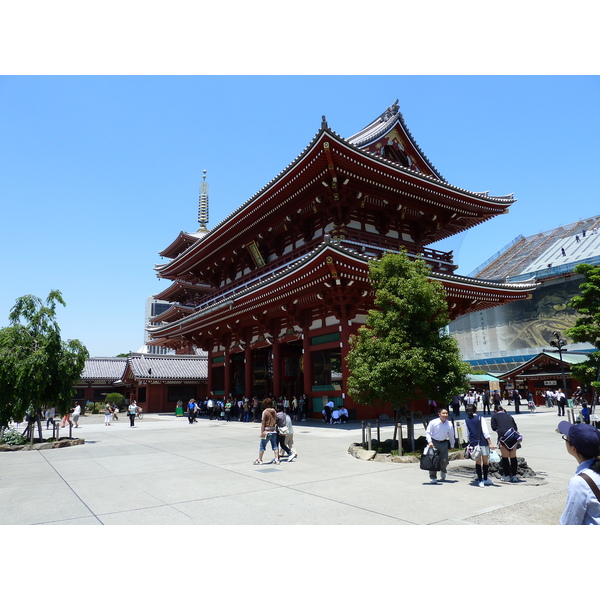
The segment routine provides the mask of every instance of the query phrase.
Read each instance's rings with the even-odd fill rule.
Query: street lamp
[[[556,339],[550,340],[550,345],[557,348],[559,353],[559,358],[561,365],[563,391],[566,399],[567,395],[566,380],[565,375],[564,364],[562,360],[562,351],[567,349],[563,347],[567,344],[566,340],[560,338],[560,333],[557,331],[553,331],[553,335]]]

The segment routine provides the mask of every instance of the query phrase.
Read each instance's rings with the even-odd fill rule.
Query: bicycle
[[[143,412],[141,407],[137,407],[136,414],[137,419],[143,419]]]

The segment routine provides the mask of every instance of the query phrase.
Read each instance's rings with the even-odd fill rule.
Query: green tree
[[[574,269],[576,273],[583,275],[584,279],[580,285],[580,295],[573,297],[568,303],[580,313],[573,327],[566,330],[564,334],[575,342],[588,342],[600,350],[600,266],[594,266],[587,264],[579,264]],[[572,374],[582,382],[595,388],[596,392],[600,386],[600,352],[592,352],[586,362],[572,367]]]
[[[445,291],[442,285],[429,279],[430,269],[423,260],[411,261],[405,253],[384,255],[381,259],[370,263],[370,276],[375,293],[375,308],[369,311],[366,323],[351,340],[350,350],[346,358],[349,369],[348,390],[354,401],[373,405],[381,401],[391,403],[393,408],[409,407],[412,400],[425,396],[438,404],[447,403],[452,396],[465,390],[468,385],[466,376],[470,368],[461,358],[456,340],[445,332],[450,321]]]
[[[35,415],[44,406],[54,406],[59,414],[71,409],[74,395],[74,385],[82,373],[88,353],[79,340],[62,341],[56,317],[56,304],[66,305],[59,290],[52,290],[45,303],[35,296],[29,295],[18,298],[9,315],[9,326],[0,330],[0,427],[6,427],[11,419],[21,422],[27,412]]]

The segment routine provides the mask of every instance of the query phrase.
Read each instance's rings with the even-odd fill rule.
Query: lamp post
[[[550,340],[550,345],[557,348],[559,353],[559,358],[561,365],[562,381],[563,389],[562,387],[566,399],[567,395],[566,380],[565,375],[564,364],[562,360],[562,351],[567,349],[563,347],[567,344],[566,340],[560,338],[560,333],[557,331],[553,331],[553,335],[556,339]]]

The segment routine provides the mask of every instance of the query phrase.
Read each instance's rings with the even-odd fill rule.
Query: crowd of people
[[[245,396],[237,400],[232,398],[226,399],[209,397],[202,400],[189,399],[186,407],[189,424],[197,422],[198,418],[206,418],[213,420],[235,421],[249,423],[260,423],[267,399],[273,405],[274,399],[270,398],[260,399],[256,396],[252,398]],[[306,420],[307,406],[305,394],[299,397],[293,396],[291,401],[284,396],[280,397],[277,402],[294,422]],[[184,403],[180,401],[178,405],[182,407]]]

